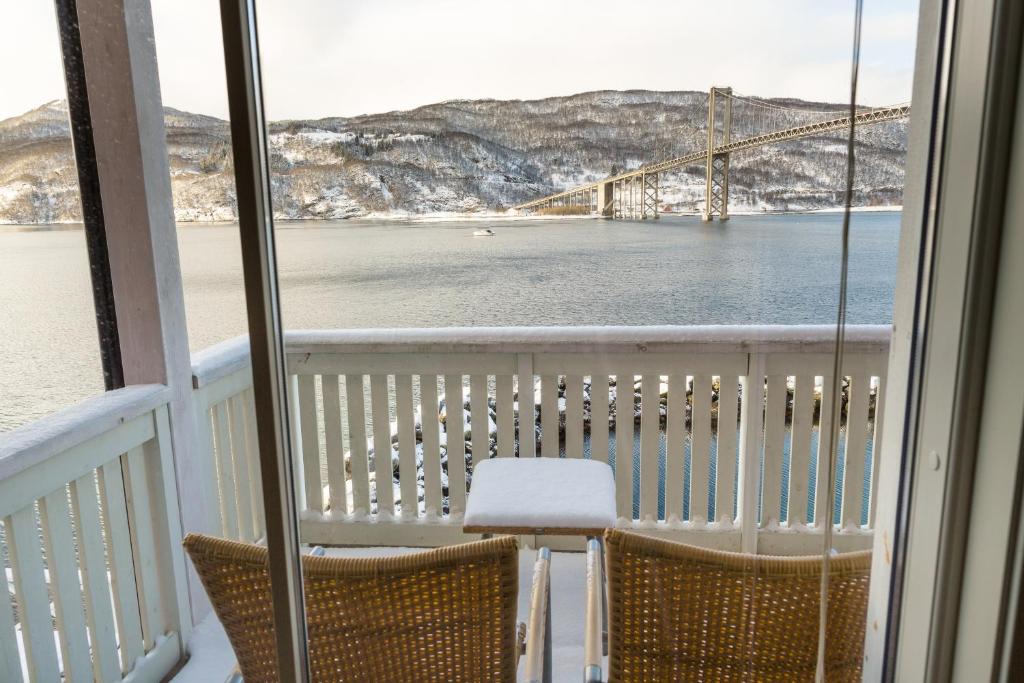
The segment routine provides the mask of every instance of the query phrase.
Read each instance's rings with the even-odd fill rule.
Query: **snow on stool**
[[[608,464],[594,460],[550,458],[493,458],[476,463],[462,530],[468,533],[599,535],[606,529],[614,526],[616,520],[614,476]]]

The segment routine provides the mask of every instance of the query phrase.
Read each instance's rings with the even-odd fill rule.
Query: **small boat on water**
[[[472,233],[474,237],[486,237],[495,236],[494,230],[487,228],[477,230]]]

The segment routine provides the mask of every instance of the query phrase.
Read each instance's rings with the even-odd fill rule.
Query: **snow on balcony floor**
[[[552,605],[553,681],[578,682],[582,677],[584,605],[586,566],[584,553],[553,553],[551,573],[552,581]],[[191,644],[191,658],[172,681],[176,683],[222,683],[234,667],[234,657],[226,636],[215,616],[211,614],[194,629]],[[528,613],[530,593],[536,550],[522,549],[520,553],[520,572],[518,621],[526,622]],[[424,549],[383,547],[385,548],[328,548],[327,555],[341,557],[374,557],[419,552]]]

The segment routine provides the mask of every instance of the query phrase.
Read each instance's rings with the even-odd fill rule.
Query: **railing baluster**
[[[546,457],[559,457],[559,421],[558,398],[558,377],[553,375],[541,375],[541,456]]]
[[[879,376],[876,391],[876,400],[874,418],[874,429],[872,445],[871,475],[869,509],[868,526],[874,529],[876,510],[878,485],[880,469],[880,461],[884,422],[885,400],[886,377],[884,373]]]
[[[677,522],[683,519],[683,501],[685,446],[686,435],[685,430],[687,375],[673,374],[668,377],[668,391],[666,425],[665,499],[665,520],[671,522]]]
[[[715,519],[720,522],[733,522],[735,518],[734,511],[734,500],[736,476],[737,442],[738,386],[739,378],[735,375],[722,375],[719,379],[719,395],[716,464],[716,492]]]
[[[388,376],[375,374],[370,377],[371,399],[371,414],[374,454],[374,471],[379,515],[389,516],[394,514],[394,498],[391,429],[389,411]]]
[[[459,375],[445,375],[446,431],[446,444],[448,471],[449,508],[451,513],[464,513],[466,501],[466,480],[463,376]]]
[[[515,455],[515,405],[513,375],[496,375],[495,380],[496,393],[497,449],[497,456],[502,457],[511,457]]]
[[[214,405],[214,434],[218,467],[219,501],[222,524],[222,532],[225,537],[232,539],[238,539],[238,528],[234,474],[231,452],[227,407],[223,401]]]
[[[489,450],[489,432],[488,379],[487,375],[475,374],[470,377],[470,413],[472,460],[474,466],[481,460],[488,459],[490,455]]]
[[[711,412],[712,380],[710,375],[700,374],[694,376],[692,388],[691,436],[690,499],[690,521],[700,524],[708,522],[708,494],[710,470]]]
[[[656,520],[658,515],[660,414],[660,376],[644,374],[641,380],[641,406],[640,481],[640,506],[639,519],[644,520]]]
[[[251,475],[250,480],[251,497],[254,502],[253,508],[254,512],[254,536],[258,539],[263,537],[265,531],[264,527],[262,485],[261,473],[259,461],[258,441],[256,433],[254,398],[251,388],[243,392],[245,408],[246,454]]]
[[[326,374],[321,377],[322,387],[325,442],[325,453],[327,469],[329,510],[332,515],[345,515],[348,511],[345,479],[339,385],[339,379],[337,374]]]
[[[518,444],[520,457],[536,457],[536,425],[535,404],[536,406],[533,354],[523,353],[516,356],[518,392],[519,425]]]
[[[144,654],[135,570],[132,555],[132,545],[121,461],[119,459],[107,463],[98,469],[99,487],[107,544],[107,554],[113,592],[115,621],[119,637],[122,670],[126,671],[132,668],[136,659]]]
[[[229,398],[228,405],[230,420],[232,454],[236,477],[237,505],[237,516],[240,540],[244,542],[253,542],[256,538],[254,527],[253,500],[251,493],[251,475],[247,447],[245,405],[244,396],[240,394]]]
[[[366,434],[366,420],[364,400],[364,377],[360,374],[345,376],[348,417],[350,468],[353,492],[353,508],[355,513],[370,514],[369,473]]]
[[[318,432],[317,408],[314,375],[298,375],[298,402],[300,437],[301,469],[303,476],[303,504],[299,509],[323,513],[322,486]]]
[[[788,522],[790,526],[806,524],[808,501],[808,481],[813,417],[814,389],[814,376],[805,374],[796,375],[793,408],[788,503]]]
[[[289,438],[292,452],[292,474],[296,509],[301,511],[306,509],[305,484],[301,446],[301,421],[298,390],[299,378],[297,374],[288,374],[286,378],[286,390],[288,409]]]
[[[53,597],[55,621],[60,632],[61,652],[65,679],[75,681],[92,679],[92,667],[82,602],[83,598],[78,573],[78,562],[75,556],[75,546],[67,488],[63,486],[39,500],[40,517]],[[4,624],[3,617],[7,603],[0,597],[0,625]],[[4,675],[4,668],[0,664],[0,680],[19,680]],[[5,631],[0,626],[0,641],[4,638]],[[0,644],[0,661],[4,647]]]
[[[590,451],[592,459],[607,463],[609,459],[609,379],[607,374],[591,375],[591,393]]]
[[[747,373],[742,379],[742,397],[740,426],[739,461],[740,467],[737,496],[741,529],[741,552],[757,553],[758,515],[758,494],[760,490],[760,464],[764,441],[765,357],[760,354],[750,354]]]
[[[5,520],[5,527],[9,532],[7,536],[8,550],[19,607],[18,611],[23,635],[23,640],[30,679],[34,681],[58,681],[60,677],[50,610],[50,601],[45,581],[41,547],[34,506],[30,505],[14,513]]]
[[[833,522],[833,510],[827,510],[828,465],[830,456],[829,449],[829,444],[832,421],[831,416],[831,408],[834,401],[834,388],[831,375],[824,375],[822,379],[822,388],[820,405],[816,476],[815,501],[815,526],[821,529],[824,524]]]
[[[633,444],[634,422],[634,376],[631,372],[621,371],[616,373],[616,454],[615,461],[616,505],[618,517],[633,520]]]
[[[566,375],[565,380],[565,424],[565,451],[566,457],[575,458],[583,458],[583,377],[579,375]]]
[[[767,377],[767,402],[765,416],[765,426],[761,517],[760,524],[762,528],[779,524],[780,518],[783,458],[785,431],[785,417],[787,397],[787,379],[785,375],[772,374]]]
[[[20,655],[15,626],[13,596],[7,588],[5,575],[4,580],[5,585],[3,590],[0,590],[0,680],[19,683],[23,681]],[[5,538],[10,538],[12,533],[8,516],[0,520],[4,528]]]
[[[173,631],[180,637],[179,648],[190,641],[192,628],[187,590],[185,557],[181,547],[182,529],[172,453],[169,408],[164,404],[155,408],[152,414],[155,430],[155,437],[141,444],[141,451],[131,450],[127,453],[128,473],[125,481],[137,491],[133,477],[139,477],[148,488],[145,500],[127,495],[130,529],[144,529],[149,538],[144,543],[134,542],[141,552],[148,553],[151,563],[148,567],[136,557],[136,583],[141,584],[140,603],[144,627],[143,635],[145,645],[145,625],[149,623],[154,639]],[[133,466],[133,457],[145,465],[145,469]]]
[[[95,478],[91,472],[71,483],[72,510],[77,526],[82,577],[88,627],[93,655],[93,669],[95,678],[104,681],[119,680],[121,672],[117,654],[114,621],[111,604],[111,596],[108,588]]]
[[[212,411],[207,401],[207,389],[199,389],[193,396],[198,447],[205,457],[198,458],[201,478],[197,485],[204,498],[204,505],[207,518],[207,533],[222,533],[223,523],[218,492],[220,481],[217,471],[216,458],[217,449],[214,439],[212,423]]]
[[[399,453],[399,477],[401,501],[401,514],[403,518],[414,518],[418,516],[419,507],[418,500],[415,443],[415,419],[413,403],[412,375],[395,375],[395,398]]]
[[[870,386],[870,376],[866,374],[856,374],[851,379],[850,385],[849,408],[846,433],[847,437],[843,483],[842,512],[842,524],[843,528],[860,527],[862,514],[864,474]]]
[[[133,531],[132,546],[138,593],[138,600],[141,613],[144,648],[148,651],[154,646],[156,639],[163,635],[162,600],[162,589],[160,577],[153,512],[154,508],[150,488],[158,476],[158,462],[151,463],[144,448],[138,447],[128,452],[123,458],[128,506],[129,522]]]
[[[428,517],[442,515],[440,446],[439,445],[439,412],[438,379],[436,375],[420,375],[422,433],[423,437],[423,464],[425,509]]]

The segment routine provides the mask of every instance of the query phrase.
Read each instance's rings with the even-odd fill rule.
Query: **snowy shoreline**
[[[341,219],[303,218],[275,219],[275,223],[282,225],[324,222],[367,223],[381,222],[422,223],[500,221],[505,222],[536,221],[596,220],[606,217],[591,214],[581,215],[546,216],[521,215],[494,212],[490,213],[458,214],[371,214],[364,216]],[[0,221],[0,231],[63,230],[81,229],[82,223],[78,221],[64,221],[49,223],[17,223]],[[787,211],[730,211],[731,217],[827,214],[838,214],[845,210],[841,207]],[[851,213],[893,213],[903,211],[902,205],[889,206],[853,207]],[[176,220],[177,225],[190,226],[210,226],[237,225],[237,221]],[[661,217],[699,217],[700,213],[682,213],[662,212]]]

